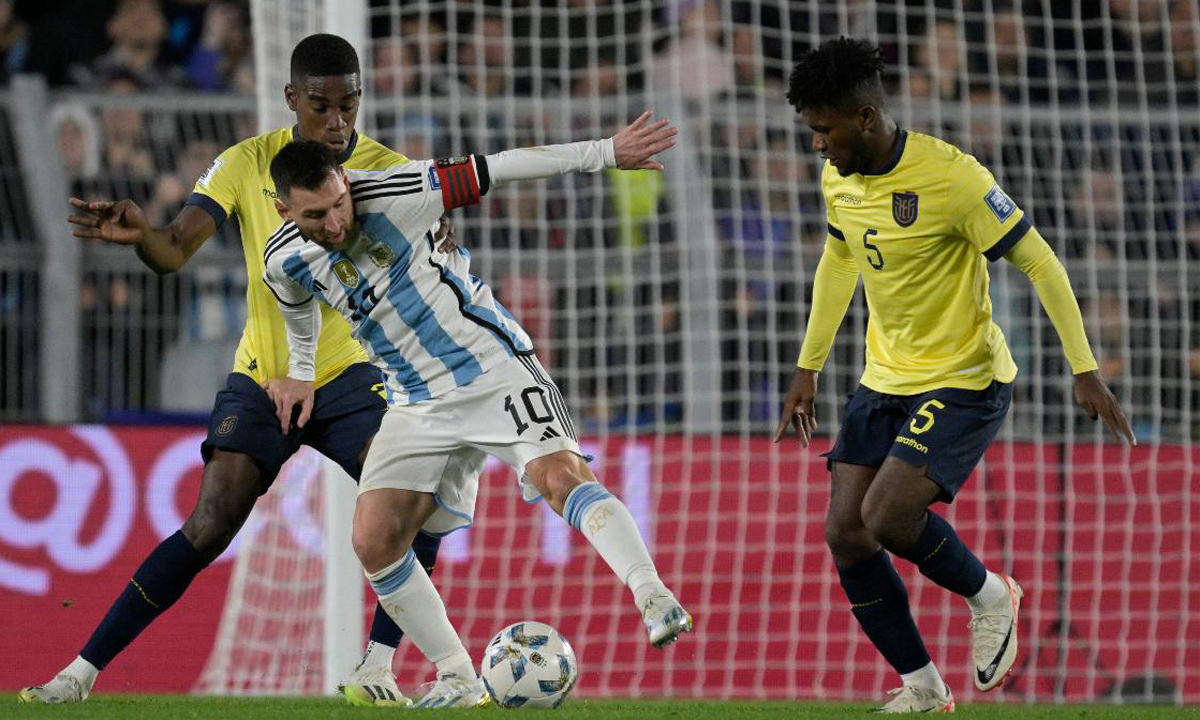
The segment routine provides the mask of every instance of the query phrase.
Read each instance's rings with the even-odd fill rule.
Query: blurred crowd
[[[878,37],[889,68],[886,80],[915,129],[937,134],[975,154],[1028,211],[1070,268],[1089,268],[1085,283],[1075,282],[1104,375],[1130,405],[1143,436],[1197,433],[1178,424],[1200,400],[1182,392],[1185,377],[1200,384],[1200,334],[1187,329],[1200,312],[1183,276],[1159,283],[1152,274],[1200,260],[1200,91],[1197,4],[1192,0],[960,0],[845,0],[841,2],[673,0],[652,3],[591,0],[485,2],[369,0],[370,50],[363,56],[369,116],[359,119],[378,139],[415,158],[604,135],[664,97],[677,98],[703,196],[683,207],[656,173],[610,173],[562,178],[532,192],[510,187],[458,218],[466,244],[528,262],[505,265],[491,280],[536,338],[591,430],[627,426],[672,427],[684,417],[682,299],[687,280],[679,245],[700,223],[716,236],[720,254],[716,318],[723,371],[721,419],[732,428],[768,429],[798,348],[813,269],[824,240],[824,217],[810,138],[782,99],[791,59],[817,40],[841,34]],[[55,101],[47,121],[73,195],[134,198],[153,223],[164,223],[180,209],[196,179],[221,149],[255,132],[252,107],[206,108],[203,92],[224,98],[252,97],[255,77],[248,0],[0,0],[0,88],[16,73],[38,73],[50,84]],[[107,348],[88,368],[88,417],[101,420],[117,410],[163,406],[167,401],[157,369],[176,348],[237,338],[243,321],[244,277],[208,265],[167,279],[103,268],[88,269],[82,291],[86,347]],[[1065,378],[1056,339],[1018,277],[996,299],[1013,321],[1005,326],[1023,370]],[[0,171],[0,243],[31,241],[24,185],[6,156]],[[844,330],[830,362],[853,368],[861,362],[861,343]],[[570,284],[545,271],[557,256],[601,268],[590,278],[563,264]],[[1061,382],[1025,386],[1041,408],[1058,403]],[[543,102],[564,103],[574,112],[568,129],[551,121]],[[0,276],[0,336],[15,286]],[[228,223],[215,246],[238,255],[236,224]],[[0,110],[0,154],[11,145],[13,116]],[[846,326],[861,334],[865,318],[855,313]],[[1063,431],[1071,417],[1064,413],[1046,431]],[[121,369],[140,356],[141,378]],[[1116,122],[1099,110],[1128,112]]]

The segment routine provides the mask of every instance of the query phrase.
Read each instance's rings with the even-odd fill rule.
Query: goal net
[[[1012,573],[1026,588],[1017,676],[1001,698],[1024,701],[1200,701],[1200,679],[1185,669],[1200,664],[1200,586],[1193,558],[1199,548],[1200,290],[1192,267],[1200,258],[1199,13],[1192,1],[1072,2],[997,0],[816,2],[806,0],[516,3],[364,1],[338,4],[341,22],[360,30],[366,97],[360,128],[414,158],[608,136],[648,108],[681,128],[678,146],[663,156],[667,172],[605,172],[501,188],[453,221],[477,268],[534,337],[542,359],[564,392],[599,477],[632,507],[665,578],[697,618],[696,633],[662,653],[649,648],[631,599],[582,539],[542,505],[522,504],[506,467],[488,468],[473,528],[447,538],[434,579],[473,657],[498,629],[531,618],[558,626],[580,654],[580,695],[625,696],[874,698],[898,681],[854,623],[822,537],[829,482],[822,457],[862,368],[866,312],[861,296],[854,301],[821,378],[816,447],[769,441],[800,344],[826,227],[810,135],[783,99],[786,76],[799,52],[839,33],[869,38],[883,48],[894,117],[907,129],[935,134],[974,154],[1030,216],[1068,268],[1104,378],[1118,395],[1140,439],[1136,448],[1117,445],[1076,409],[1058,340],[1025,276],[1001,262],[991,265],[995,311],[1020,368],[1010,419],[955,504],[939,508],[990,567]],[[930,652],[960,700],[973,701],[966,605],[898,561]],[[254,0],[259,86],[275,106],[295,36],[291,3]],[[260,604],[262,590],[247,582],[232,589],[227,615],[287,617],[295,609]],[[395,663],[402,689],[432,678],[432,667],[405,643]],[[297,552],[260,532],[238,563]],[[277,654],[321,652],[311,635],[282,638]],[[220,649],[236,659],[241,634]],[[369,591],[359,610],[365,625],[373,598]],[[234,658],[220,672],[239,673]]]

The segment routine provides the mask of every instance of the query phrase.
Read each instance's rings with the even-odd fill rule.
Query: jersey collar
[[[356,146],[358,138],[357,130],[355,129],[346,148],[338,155],[337,160],[341,165],[348,161]],[[299,126],[297,124],[292,127],[291,132],[293,140],[299,139]]]
[[[901,159],[905,148],[907,136],[907,131],[902,128],[897,127],[898,138],[895,144],[895,149],[892,156],[886,164],[876,172],[867,172],[861,173],[865,176],[878,176],[885,175],[895,169]]]

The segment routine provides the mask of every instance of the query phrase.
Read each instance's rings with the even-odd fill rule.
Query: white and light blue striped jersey
[[[331,252],[303,238],[293,222],[285,222],[265,245],[265,280],[281,303],[295,307],[314,297],[343,313],[374,363],[385,372],[389,403],[412,404],[438,397],[473,380],[511,356],[533,354],[532,340],[484,282],[470,273],[470,253],[461,247],[447,254],[435,249],[434,230],[443,211],[478,201],[480,193],[470,158],[412,162],[386,170],[347,170],[359,236],[342,250]]]

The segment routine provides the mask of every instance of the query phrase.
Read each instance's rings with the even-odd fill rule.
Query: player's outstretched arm
[[[779,442],[787,431],[789,424],[794,427],[802,446],[807,448],[817,427],[814,406],[817,389],[817,371],[797,367],[789,389],[785,396],[780,420],[774,435],[774,442]]]
[[[1116,440],[1136,444],[1136,439],[1129,423],[1117,400],[1098,374],[1098,366],[1088,343],[1079,306],[1064,268],[1053,251],[1036,230],[1032,229],[1003,256],[1029,277],[1045,310],[1058,334],[1074,376],[1074,396],[1077,403],[1091,419],[1102,419]]]
[[[670,125],[667,119],[650,122],[651,113],[647,111],[611,138],[595,141],[587,141],[508,150],[485,156],[475,156],[475,163],[480,166],[480,194],[486,194],[488,188],[507,182],[548,178],[574,172],[594,172],[608,168],[664,170],[663,164],[653,159],[658,154],[674,146],[678,129]]]
[[[106,200],[86,201],[72,197],[69,202],[76,211],[66,219],[76,226],[72,233],[76,237],[97,240],[120,245],[133,245],[140,259],[159,275],[178,271],[216,230],[216,223],[210,215],[199,207],[187,206],[164,228],[153,228],[147,221],[141,208],[130,199],[116,201]]]

